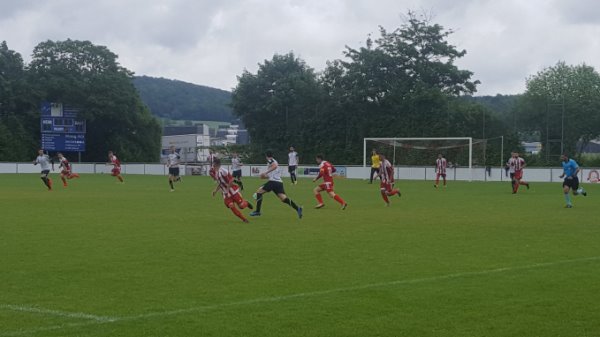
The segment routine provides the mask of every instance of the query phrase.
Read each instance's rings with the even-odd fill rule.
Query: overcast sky
[[[137,74],[175,79],[229,90],[237,84],[236,76],[246,69],[255,73],[258,63],[270,58],[276,53],[294,52],[316,70],[323,70],[326,61],[341,58],[345,45],[360,47],[370,33],[377,34],[379,24],[391,31],[402,24],[402,16],[408,9],[433,13],[435,22],[456,31],[449,40],[460,49],[467,49],[467,55],[457,64],[474,72],[474,79],[481,80],[478,95],[510,94],[523,92],[526,77],[561,60],[571,64],[587,63],[600,70],[600,1],[592,0],[309,0],[40,0],[0,0],[0,40],[6,40],[10,49],[17,50],[28,62],[34,46],[42,41],[71,39],[88,40],[107,47],[118,55],[120,63]]]

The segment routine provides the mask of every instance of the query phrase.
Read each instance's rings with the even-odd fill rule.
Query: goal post
[[[443,152],[453,149],[458,149],[468,147],[468,159],[469,181],[472,181],[473,175],[473,137],[390,137],[386,138],[374,137],[363,138],[363,167],[367,168],[367,160],[370,150],[368,146],[369,142],[389,147],[388,156],[393,165],[397,164],[396,154],[398,149],[402,149],[411,148],[428,151]],[[430,155],[427,163],[431,163],[433,160]],[[424,164],[419,162],[419,165]]]

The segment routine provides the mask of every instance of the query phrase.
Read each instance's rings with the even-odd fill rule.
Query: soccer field
[[[538,183],[514,196],[508,183],[450,182],[448,189],[435,190],[429,181],[399,181],[402,198],[393,197],[391,207],[385,208],[376,186],[358,180],[336,179],[336,190],[350,205],[344,212],[332,199],[325,197],[326,208],[314,211],[313,182],[304,178],[294,187],[286,180],[286,193],[305,208],[303,220],[271,194],[265,196],[262,216],[243,223],[224,207],[221,196],[210,197],[215,184],[206,177],[186,177],[170,194],[166,177],[125,175],[126,183],[121,185],[108,175],[84,175],[64,190],[54,173],[55,191],[46,191],[37,175],[0,175],[0,336],[349,336],[600,336],[600,186],[585,185],[589,197],[574,197],[574,208],[565,210],[560,183]],[[247,200],[262,181],[245,178]]]

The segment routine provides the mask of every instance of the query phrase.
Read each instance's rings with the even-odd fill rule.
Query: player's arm
[[[271,163],[268,169],[262,174],[265,176],[271,172],[278,168],[278,163],[277,165],[274,161],[273,163]]]
[[[216,193],[220,188],[221,190],[221,185],[218,183],[216,187],[212,192],[212,196],[214,197]]]
[[[322,176],[321,172],[319,169],[319,173],[313,180],[313,182],[315,182],[321,178]]]

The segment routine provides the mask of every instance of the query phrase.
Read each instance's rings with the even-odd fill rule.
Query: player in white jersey
[[[302,207],[296,205],[295,202],[288,198],[284,190],[280,168],[277,161],[273,157],[273,153],[269,150],[265,154],[268,164],[268,170],[260,174],[260,179],[268,179],[268,182],[261,186],[253,196],[257,200],[256,211],[250,213],[250,216],[261,216],[261,208],[264,194],[273,191],[281,201],[296,210],[299,218],[302,218]]]
[[[49,177],[50,170],[54,171],[54,163],[51,158],[40,149],[36,158],[33,162],[34,166],[35,165],[39,164],[41,168],[41,179],[50,192],[51,191],[53,182]]]
[[[297,170],[299,156],[294,147],[290,147],[288,155],[288,172],[289,172],[292,183],[293,184],[297,184],[296,170]]]
[[[234,182],[241,188],[239,189],[243,191],[242,174],[242,167],[243,165],[237,153],[233,153],[231,161],[232,167],[232,175],[234,179]]]
[[[169,184],[171,188],[170,192],[174,192],[174,182],[181,181],[180,174],[180,170],[179,166],[180,162],[180,156],[177,152],[174,146],[170,146],[170,152],[167,158],[167,166],[169,170]]]
[[[438,154],[438,158],[436,160],[436,181],[434,187],[438,189],[439,183],[439,178],[441,177],[443,178],[443,182],[444,188],[447,186],[446,177],[447,162],[445,158],[442,154]]]

